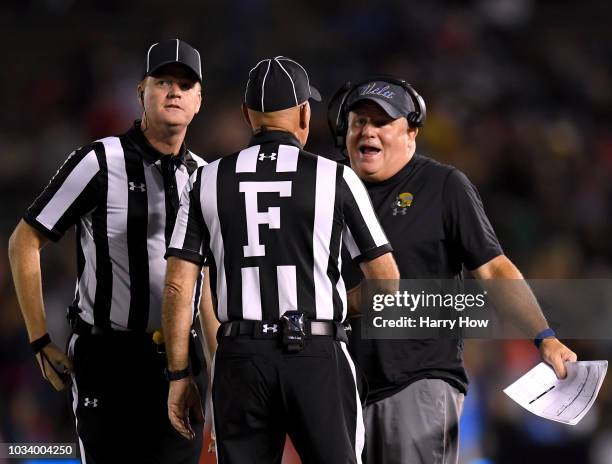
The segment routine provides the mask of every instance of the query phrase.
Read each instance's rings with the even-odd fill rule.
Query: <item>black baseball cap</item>
[[[199,52],[189,44],[179,39],[172,39],[159,42],[151,45],[147,52],[143,77],[154,75],[157,70],[166,65],[176,63],[184,65],[194,73],[197,79],[201,84],[202,80],[201,60]]]
[[[321,102],[321,96],[318,90],[310,85],[308,74],[302,65],[291,59],[283,56],[279,56],[262,60],[250,70],[245,92],[244,101],[248,108],[260,112],[273,112],[295,107],[310,99]]]
[[[382,80],[373,80],[360,85],[350,93],[347,99],[347,107],[349,111],[360,101],[367,100],[373,101],[377,104],[391,117],[395,119],[402,117],[407,117],[408,114],[416,110],[413,102],[407,91],[400,85]]]

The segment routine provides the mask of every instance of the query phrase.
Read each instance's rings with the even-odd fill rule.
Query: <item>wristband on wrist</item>
[[[29,343],[35,355],[39,353],[46,346],[52,342],[48,333],[45,333],[44,335],[37,339]]]
[[[536,335],[533,341],[536,347],[539,348],[541,344],[545,338],[557,336],[554,330],[550,328],[546,328],[540,332]]]
[[[189,376],[190,376],[191,372],[189,368],[189,367],[186,368],[181,370],[171,371],[166,368],[165,371],[165,375],[167,380],[170,381],[174,381],[181,380]]]

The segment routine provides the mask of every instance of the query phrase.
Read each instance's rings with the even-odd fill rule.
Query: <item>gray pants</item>
[[[444,381],[436,379],[424,379],[414,383],[392,396],[367,406],[364,411],[364,418],[366,431],[365,464],[454,464],[458,463],[459,431],[459,418],[462,410],[464,395]]]

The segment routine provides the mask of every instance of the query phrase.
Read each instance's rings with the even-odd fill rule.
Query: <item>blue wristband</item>
[[[537,334],[533,340],[536,347],[539,348],[542,342],[545,338],[557,336],[554,330],[550,328],[546,328]]]

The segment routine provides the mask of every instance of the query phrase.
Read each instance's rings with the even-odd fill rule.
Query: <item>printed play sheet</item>
[[[607,371],[608,361],[580,361],[566,363],[567,375],[566,379],[558,379],[550,366],[543,362],[539,364],[505,389],[504,391],[510,398],[529,411],[541,417],[575,426],[587,413],[594,403]]]

